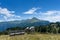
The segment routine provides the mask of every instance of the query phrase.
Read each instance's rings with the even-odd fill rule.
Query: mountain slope
[[[0,31],[3,31],[8,28],[13,27],[19,26],[20,27],[25,27],[29,26],[27,27],[34,26],[46,25],[50,23],[49,21],[41,20],[38,19],[34,17],[32,19],[20,20],[21,21],[18,20],[5,22],[0,22]]]

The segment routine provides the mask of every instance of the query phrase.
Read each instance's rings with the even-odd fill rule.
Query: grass
[[[19,35],[15,36],[3,35],[0,36],[0,40],[60,40],[60,34],[32,34],[34,35],[30,34],[26,34],[24,35]]]

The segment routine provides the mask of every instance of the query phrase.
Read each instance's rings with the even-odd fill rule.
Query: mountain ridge
[[[35,26],[46,25],[50,23],[49,21],[41,20],[37,19],[39,18],[33,17],[32,19],[20,20],[11,21],[5,22],[0,22],[0,31],[3,31],[8,28],[13,27],[18,27],[16,26],[21,27],[25,27],[29,26],[27,27],[31,26]]]

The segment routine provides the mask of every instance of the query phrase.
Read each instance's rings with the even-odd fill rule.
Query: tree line
[[[57,23],[51,23],[47,25],[34,26],[35,27],[34,30],[35,28],[34,32],[41,33],[51,33],[56,34],[60,33],[60,22],[55,22]],[[12,28],[7,28],[5,31],[1,32],[0,31],[0,35],[4,34],[7,35],[9,31],[16,30],[25,30],[27,32],[25,33],[31,33],[31,31],[30,30],[26,30],[24,29],[27,27],[10,27]],[[32,31],[33,33],[33,30]]]
[[[35,29],[36,32],[45,33],[51,33],[56,34],[60,33],[60,23],[58,22],[54,23],[50,23],[50,24],[45,26],[41,26],[35,27],[36,31]]]

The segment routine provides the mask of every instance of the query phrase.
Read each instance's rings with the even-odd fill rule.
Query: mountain
[[[20,22],[22,23],[20,24],[25,24],[26,27],[26,25],[29,26],[35,26],[46,25],[50,23],[49,21],[41,20],[38,19],[34,17],[32,19],[28,19]]]
[[[11,21],[5,22],[0,22],[0,31],[4,31],[5,29],[18,26],[19,27],[26,27],[35,26],[46,25],[50,23],[49,21],[41,20],[40,20],[35,17],[31,18],[33,19],[20,20]]]

